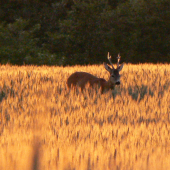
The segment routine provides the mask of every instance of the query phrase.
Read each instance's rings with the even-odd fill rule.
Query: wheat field
[[[101,170],[165,170],[170,169],[170,68],[170,64],[137,64],[139,65],[126,64],[121,73],[121,85],[116,87],[113,91],[109,91],[104,94],[100,94],[100,89],[92,89],[87,87],[82,93],[78,87],[75,91],[67,89],[66,82],[69,75],[76,71],[85,71],[108,80],[109,75],[102,65],[85,66],[63,67],[54,66],[50,67],[44,66],[20,66],[0,65],[0,169],[3,170]]]

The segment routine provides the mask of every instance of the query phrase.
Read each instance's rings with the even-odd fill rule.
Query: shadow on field
[[[118,91],[117,89],[112,92],[113,98],[115,99],[117,95],[121,95],[122,91],[123,92],[131,96],[133,100],[140,101],[144,98],[145,95],[153,96],[154,94],[153,90],[151,90],[148,86],[144,85],[140,85],[142,86],[131,86],[127,88],[120,88]]]
[[[129,87],[128,88],[128,94],[133,97],[131,98],[137,101],[138,100],[139,101],[143,99],[145,95],[149,96],[153,96],[154,94],[153,90],[151,90],[148,86],[144,85],[139,86]]]
[[[157,97],[163,97],[164,93],[167,91],[170,86],[170,81],[166,81],[164,85],[154,86],[154,84],[151,88],[149,85],[142,85],[144,84],[140,85],[130,86],[127,88],[120,88],[119,90],[117,89],[112,92],[113,98],[116,98],[117,95],[121,95],[122,92],[127,93],[128,91],[128,96],[129,94],[132,98],[132,99],[140,102],[147,94],[148,98],[149,96],[153,97],[156,93]]]
[[[0,92],[0,102],[2,102],[3,98],[7,97],[6,96],[6,94],[3,90],[1,91]]]

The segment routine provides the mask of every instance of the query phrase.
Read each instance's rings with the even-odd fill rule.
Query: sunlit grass
[[[122,70],[121,85],[112,91],[111,90],[104,94],[100,94],[100,89],[86,89],[81,94],[79,89],[75,90],[67,90],[66,81],[70,74],[76,71],[85,71],[108,80],[109,75],[102,65],[66,67],[50,67],[44,66],[40,67],[32,66],[24,66],[20,67],[16,66],[4,65],[0,65],[0,169],[5,170],[33,169],[48,170],[58,169],[60,170],[85,169],[93,169],[97,170],[114,169],[128,170],[133,169],[148,170],[152,169],[157,170],[165,170],[170,169],[170,84],[170,65],[166,64],[160,64],[156,65],[150,64],[144,64],[136,65],[126,64]]]

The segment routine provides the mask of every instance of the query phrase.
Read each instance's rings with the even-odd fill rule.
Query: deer
[[[82,91],[89,82],[90,87],[94,87],[98,86],[101,88],[101,92],[102,94],[105,92],[109,91],[110,89],[112,90],[114,89],[116,85],[120,85],[120,76],[119,72],[123,69],[124,63],[120,65],[119,66],[120,58],[121,58],[120,54],[118,54],[117,61],[117,68],[114,68],[113,63],[112,65],[111,57],[108,52],[107,58],[111,66],[111,67],[107,64],[104,62],[103,64],[106,70],[110,73],[110,77],[109,77],[108,81],[103,78],[99,78],[89,73],[85,72],[75,72],[69,76],[69,77],[67,80],[67,84],[68,88],[74,87],[78,87],[77,86],[81,88]]]

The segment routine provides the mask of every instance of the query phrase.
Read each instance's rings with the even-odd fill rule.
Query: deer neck
[[[103,89],[102,87],[103,91],[109,91],[107,90],[112,89],[113,90],[115,85],[110,81],[110,79],[103,84]]]
[[[115,85],[112,83],[110,79],[107,81],[107,87],[110,89],[114,89]]]

